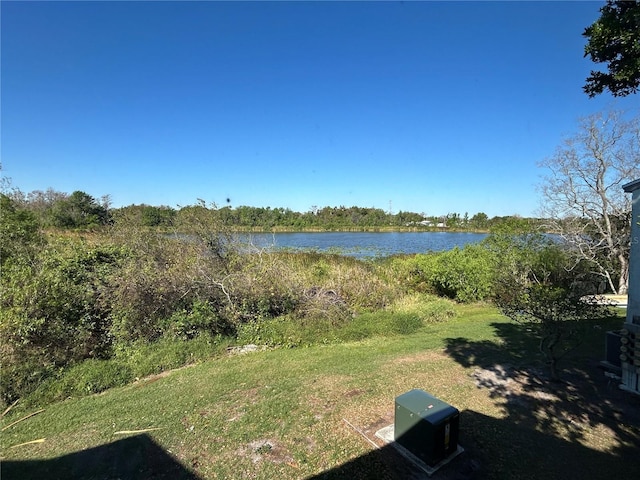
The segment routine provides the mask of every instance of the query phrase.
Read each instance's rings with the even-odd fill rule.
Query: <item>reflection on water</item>
[[[302,232],[298,233],[279,233],[243,234],[238,236],[238,240],[243,243],[250,243],[257,248],[268,249],[308,250],[322,252],[328,252],[361,258],[367,258],[387,256],[397,254],[403,254],[425,253],[431,251],[442,251],[482,241],[488,235],[483,233],[423,232]]]

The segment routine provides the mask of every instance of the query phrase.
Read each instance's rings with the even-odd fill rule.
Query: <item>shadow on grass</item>
[[[309,480],[340,480],[344,479],[355,480],[374,480],[378,479],[393,480],[421,480],[425,478],[425,474],[407,461],[394,447],[388,445],[369,452],[341,465],[323,472],[314,476],[306,478]]]
[[[505,480],[570,479],[591,480],[636,478],[640,469],[640,398],[619,390],[617,384],[610,381],[598,366],[604,356],[605,330],[619,328],[620,324],[616,320],[587,324],[583,345],[564,359],[561,383],[549,381],[542,362],[538,358],[537,341],[526,328],[514,323],[496,323],[492,324],[501,342],[475,341],[464,338],[446,339],[446,352],[458,363],[472,370],[472,376],[478,388],[486,390],[502,414],[499,419],[470,409],[460,412],[460,443],[466,451],[430,477],[434,480],[465,480],[496,479]],[[306,480],[357,479],[415,480],[428,478],[426,474],[412,466],[391,447],[385,446]]]
[[[605,330],[619,326],[616,320],[585,324],[583,344],[561,361],[561,382],[551,382],[537,352],[537,342],[525,326],[513,323],[496,323],[492,325],[502,342],[473,341],[463,338],[446,339],[446,352],[461,365],[473,369],[472,375],[478,388],[486,390],[503,413],[503,419],[498,420],[473,412],[461,413],[461,423],[467,432],[467,441],[473,452],[479,456],[480,463],[497,474],[491,478],[584,478],[591,479],[635,477],[640,468],[640,397],[620,391],[616,383],[607,378],[599,367],[599,361],[604,358]]]
[[[147,435],[143,434],[127,438],[93,448],[51,459],[23,461],[3,461],[1,465],[1,480],[26,480],[45,479],[52,480],[110,479],[133,480],[161,479],[182,480],[200,480],[198,476],[189,471]]]
[[[640,467],[637,445],[631,444],[619,447],[615,452],[603,452],[532,429],[529,425],[518,424],[509,419],[497,419],[472,410],[465,410],[460,413],[460,443],[466,451],[430,477],[403,457],[390,445],[372,451],[334,468],[308,478],[305,480],[428,480],[540,480],[565,480],[569,479],[594,480],[621,478],[635,478]]]

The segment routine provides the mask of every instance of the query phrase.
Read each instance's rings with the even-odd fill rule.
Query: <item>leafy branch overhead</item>
[[[640,82],[640,0],[626,1],[618,1],[608,0],[606,5],[600,9],[601,17],[585,30],[583,36],[589,40],[585,48],[585,57],[589,56],[594,63],[607,63],[607,73],[592,70],[583,89],[591,97],[601,94],[605,90],[609,90],[613,96],[625,96],[637,92]]]

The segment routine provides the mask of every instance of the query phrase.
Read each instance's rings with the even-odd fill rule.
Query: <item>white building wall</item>
[[[624,190],[632,195],[632,213],[631,248],[629,266],[629,286],[628,293],[627,314],[623,332],[626,339],[624,345],[626,349],[622,356],[622,383],[621,388],[636,393],[640,393],[640,224],[640,179],[623,186]]]
[[[631,240],[631,248],[629,272],[629,289],[627,315],[627,323],[631,323],[640,325],[640,224],[640,180],[624,187],[627,192],[627,187],[635,186],[636,188],[631,191],[633,204],[632,217]]]

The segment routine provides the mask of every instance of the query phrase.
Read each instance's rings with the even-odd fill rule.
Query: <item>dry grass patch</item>
[[[393,359],[390,363],[397,364],[412,364],[426,362],[440,362],[444,360],[450,360],[450,357],[446,355],[443,351],[435,350],[429,350],[422,352],[418,353],[408,356],[404,356]]]

